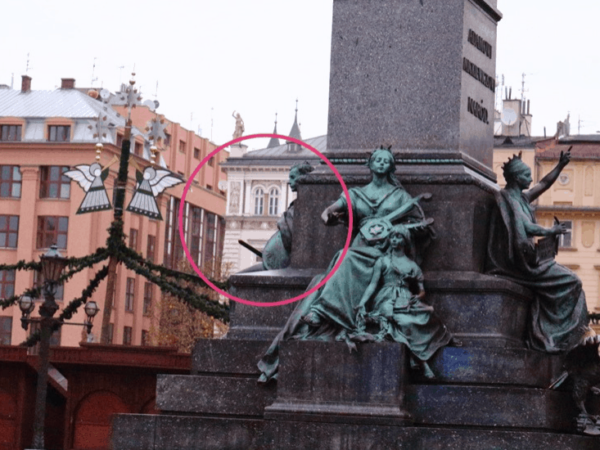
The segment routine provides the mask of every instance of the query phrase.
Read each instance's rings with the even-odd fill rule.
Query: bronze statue
[[[262,252],[262,270],[266,270],[281,269],[289,266],[292,247],[294,206],[295,201],[293,201],[277,223],[278,230],[267,242]],[[289,178],[289,184],[291,192],[296,192],[299,178],[313,171],[313,167],[310,163],[306,162],[296,164],[290,169]]]
[[[431,379],[435,377],[427,362],[438,349],[449,344],[452,340],[452,336],[434,313],[433,307],[423,302],[425,295],[422,270],[406,253],[412,239],[410,231],[406,226],[399,224],[392,228],[389,237],[390,248],[387,253],[378,258],[375,264],[371,280],[357,309],[357,328],[364,337],[361,341],[368,340],[371,335],[366,331],[368,322],[377,324],[380,332],[375,335],[373,340],[380,341],[387,339],[406,344],[411,352],[411,362],[417,367],[416,356],[426,378]]]
[[[518,155],[509,160],[503,167],[504,175],[507,183],[505,188],[495,194],[498,209],[492,217],[488,250],[488,273],[506,277],[532,290],[535,294],[531,307],[530,321],[527,332],[526,343],[532,349],[552,353],[569,351],[577,345],[588,328],[587,308],[581,281],[571,270],[555,262],[553,258],[541,258],[533,238],[537,236],[551,237],[563,234],[567,231],[564,225],[559,223],[548,229],[537,225],[534,212],[530,204],[554,183],[562,170],[570,162],[570,149],[565,153],[561,153],[557,166],[532,188],[528,189],[532,181],[531,171]]]
[[[372,175],[372,181],[365,186],[349,189],[353,211],[354,227],[354,239],[340,267],[324,286],[298,304],[284,328],[275,339],[258,365],[262,373],[260,381],[264,382],[277,376],[279,342],[283,340],[300,339],[336,340],[346,342],[351,349],[357,347],[350,337],[358,331],[356,310],[373,276],[373,268],[378,259],[384,255],[387,245],[380,228],[385,221],[390,224],[401,222],[406,223],[418,237],[414,254],[418,257],[423,245],[433,233],[430,227],[432,220],[426,220],[418,206],[419,199],[432,197],[426,194],[413,198],[403,188],[395,177],[395,161],[390,149],[380,148],[373,152],[367,163]],[[344,223],[347,212],[347,201],[343,193],[338,200],[320,215],[327,226]],[[337,263],[341,250],[334,257],[325,273],[329,272]],[[315,286],[325,275],[312,280],[311,286]]]

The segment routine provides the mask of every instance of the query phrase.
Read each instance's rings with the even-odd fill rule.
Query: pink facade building
[[[100,162],[103,167],[120,154],[126,110],[116,102],[103,103],[94,92],[76,89],[74,79],[63,79],[61,88],[53,91],[32,91],[30,77],[23,76],[21,91],[0,85],[0,264],[13,264],[20,260],[36,260],[55,242],[64,256],[84,257],[104,245],[113,212],[107,211],[76,215],[84,196],[83,189],[61,173],[78,164],[90,164],[94,161],[96,141],[88,125],[102,113],[114,127],[103,140],[104,147]],[[224,233],[225,193],[218,190],[219,181],[227,179],[218,164],[228,156],[222,151],[209,161],[196,176],[186,197],[184,224],[187,244],[199,267],[209,267],[221,257]],[[147,217],[126,212],[124,229],[130,246],[146,257],[175,268],[179,260],[184,258],[176,217],[184,184],[180,184],[159,195],[157,200],[163,220],[152,220]],[[154,321],[153,306],[160,298],[160,289],[121,265],[118,270],[118,278],[111,324],[113,343],[138,345],[148,343],[149,331]],[[175,123],[166,120],[167,141],[163,143],[159,164],[177,174],[186,181],[201,161],[216,148],[214,144]],[[150,164],[149,144],[144,137],[146,125],[156,114],[142,106],[133,109],[132,118],[134,127],[131,148],[132,158],[142,170]],[[14,306],[0,312],[0,344],[18,344],[26,338],[27,332],[21,328],[19,308]],[[6,298],[22,292],[40,281],[34,272],[0,272],[0,298]],[[79,273],[59,291],[61,308],[79,296],[101,265]],[[84,337],[82,327],[64,326],[54,340],[64,346],[76,346]],[[119,164],[113,164],[104,184],[111,199]],[[125,205],[130,201],[135,185],[135,168],[131,163]],[[92,297],[103,309],[106,285],[105,281]],[[95,341],[100,341],[100,318],[92,331]],[[71,321],[83,323],[85,316],[82,310]]]

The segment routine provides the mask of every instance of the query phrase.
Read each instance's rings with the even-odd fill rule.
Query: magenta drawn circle
[[[260,307],[271,307],[284,305],[298,301],[312,294],[322,287],[333,275],[336,272],[343,261],[350,246],[352,238],[353,219],[351,199],[347,188],[340,174],[331,162],[320,152],[313,147],[306,143],[293,137],[277,134],[264,133],[266,134],[256,134],[240,137],[232,140],[218,147],[204,158],[199,164],[193,172],[185,185],[180,203],[178,215],[179,236],[187,259],[191,264],[195,272],[215,291],[229,299],[244,304]],[[211,282],[202,272],[197,266],[190,253],[185,240],[183,222],[183,215],[185,202],[185,198],[191,186],[192,181],[199,171],[212,157],[225,148],[242,141],[257,138],[276,138],[281,139],[301,145],[314,153],[322,159],[334,173],[341,185],[347,200],[348,206],[348,231],[345,245],[340,256],[336,264],[323,280],[311,289],[298,296],[274,302],[258,302],[245,299],[234,296],[220,289]]]

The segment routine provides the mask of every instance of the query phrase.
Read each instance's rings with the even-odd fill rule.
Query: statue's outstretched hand
[[[558,165],[562,168],[569,164],[569,163],[571,159],[571,150],[572,146],[565,152],[561,151]]]
[[[550,229],[552,235],[565,234],[569,232],[569,228],[568,230],[567,225],[564,221],[560,223],[556,224]]]

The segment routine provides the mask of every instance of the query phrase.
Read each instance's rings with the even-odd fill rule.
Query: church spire
[[[280,143],[278,138],[272,137],[271,138],[268,144],[267,148],[271,148],[280,146]],[[275,113],[275,123],[274,127],[273,134],[277,134],[277,113]]]
[[[288,136],[301,140],[301,136],[300,129],[298,123],[297,117],[298,107],[298,99],[296,99],[295,119],[290,132]]]

